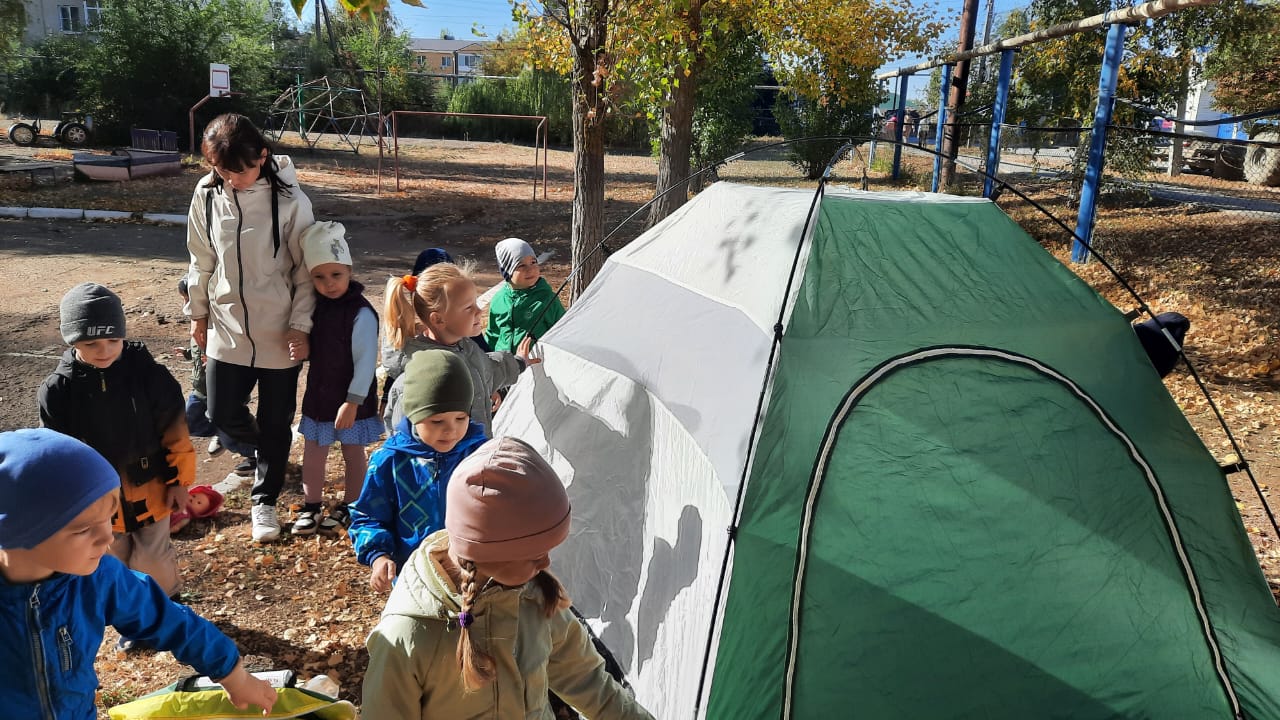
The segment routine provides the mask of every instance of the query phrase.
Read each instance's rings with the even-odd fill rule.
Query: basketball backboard
[[[214,63],[210,63],[210,86],[209,93],[210,97],[222,97],[230,95],[230,73],[229,66],[225,64]]]

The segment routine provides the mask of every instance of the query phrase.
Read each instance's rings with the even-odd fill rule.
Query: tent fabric
[[[608,260],[597,280],[541,342],[545,362],[525,373],[496,418],[496,432],[521,436],[543,452],[565,479],[574,505],[574,530],[552,561],[573,598],[627,670],[642,703],[663,718],[960,717],[1280,717],[1280,620],[1223,476],[1164,388],[1125,318],[992,205],[980,199],[827,189],[804,238],[813,192],[717,183]],[[772,373],[765,370],[779,314],[784,328]],[[744,502],[730,543],[734,499],[746,474]],[[728,566],[722,612],[714,614],[717,581]],[[801,250],[791,297],[783,297],[797,245]],[[698,697],[702,660],[710,640],[707,689]],[[754,414],[764,386],[764,415]]]

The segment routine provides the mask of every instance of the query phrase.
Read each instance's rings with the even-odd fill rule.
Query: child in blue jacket
[[[359,499],[349,507],[352,522],[349,531],[359,563],[371,566],[370,585],[378,592],[389,592],[397,573],[425,537],[443,528],[447,481],[458,463],[486,440],[483,426],[469,419],[474,394],[470,370],[458,354],[447,350],[432,349],[415,352],[405,369],[402,400],[405,415],[394,433],[372,457]]]
[[[113,540],[112,517],[118,509],[119,475],[98,452],[78,440],[44,428],[0,433],[0,669],[0,698],[4,698],[4,717],[94,720],[97,679],[93,664],[108,623],[125,635],[173,653],[176,658],[222,684],[231,702],[242,710],[252,705],[270,710],[277,692],[244,670],[236,645],[213,625],[187,608],[170,601],[152,578],[129,570],[107,551]]]

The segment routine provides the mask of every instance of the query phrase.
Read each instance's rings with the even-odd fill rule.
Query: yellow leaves
[[[844,98],[863,84],[858,78],[865,77],[889,57],[902,52],[923,52],[941,30],[931,11],[914,8],[905,3],[897,4],[885,2],[851,3],[844,0],[777,0],[757,5],[752,24],[765,40],[767,55],[776,59],[781,81],[806,97],[815,99],[827,93]]]
[[[930,9],[917,7],[906,0],[869,0],[861,3],[847,0],[720,0],[716,2],[672,4],[666,0],[634,0],[609,7],[608,47],[617,80],[611,84],[589,67],[580,70],[592,74],[590,84],[603,90],[605,84],[632,89],[642,102],[661,102],[680,80],[694,80],[705,63],[715,61],[718,41],[744,31],[758,34],[763,40],[765,54],[772,59],[782,81],[801,94],[815,99],[829,93],[843,98],[863,91],[867,76],[889,58],[900,53],[925,52],[929,42],[943,30]],[[566,27],[519,4],[513,13],[520,19],[525,51],[532,64],[567,75],[573,72],[574,54]],[[569,0],[549,0],[542,8],[581,28],[574,33],[583,38],[584,20],[571,12],[577,4]]]

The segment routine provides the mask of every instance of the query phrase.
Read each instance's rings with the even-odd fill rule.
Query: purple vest
[[[354,371],[354,361],[350,350],[355,319],[361,309],[368,308],[376,314],[372,306],[362,295],[364,287],[359,282],[351,280],[347,293],[334,301],[317,293],[310,339],[311,355],[302,409],[303,415],[320,422],[333,421],[340,406],[346,401],[348,390]],[[378,395],[374,376],[364,401],[357,412],[357,420],[377,416]]]

